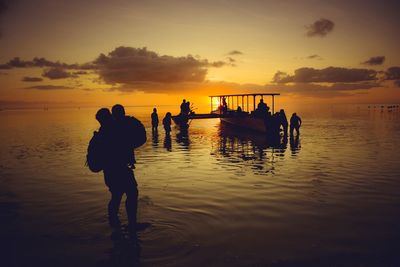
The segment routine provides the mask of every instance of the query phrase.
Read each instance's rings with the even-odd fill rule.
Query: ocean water
[[[139,186],[139,221],[151,223],[151,227],[139,233],[136,239],[129,238],[124,231],[115,233],[108,225],[106,207],[109,195],[101,173],[92,173],[84,166],[87,144],[98,125],[94,118],[95,109],[4,110],[0,112],[0,205],[2,266],[343,266],[400,266],[400,111],[361,106],[345,106],[297,110],[303,121],[300,137],[272,144],[262,136],[227,127],[215,119],[193,121],[187,134],[174,127],[169,140],[160,126],[158,136],[152,136],[149,128],[151,107],[129,107],[126,112],[142,120],[148,131],[148,142],[136,151],[137,162],[135,173]],[[160,120],[169,107],[159,107]],[[126,213],[121,204],[121,220],[126,223]]]

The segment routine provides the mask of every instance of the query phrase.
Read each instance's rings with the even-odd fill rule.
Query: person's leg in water
[[[115,227],[120,225],[120,221],[118,217],[119,210],[122,197],[124,193],[123,191],[119,190],[114,190],[110,188],[111,195],[111,199],[109,202],[108,206],[108,210],[109,222],[110,226]]]
[[[136,230],[137,218],[138,196],[137,183],[134,176],[134,172],[129,168],[125,169],[125,173],[124,177],[122,177],[124,181],[124,191],[126,195],[126,199],[125,204],[129,225],[129,228],[134,231]]]
[[[137,217],[138,197],[138,191],[136,186],[134,187],[130,186],[126,191],[126,199],[125,203],[128,219],[130,229],[135,230],[136,230],[137,221]]]
[[[116,182],[116,181],[118,181],[119,172],[113,169],[105,169],[104,171],[104,175],[105,183],[109,190],[111,194],[111,198],[108,204],[108,212],[109,222],[110,226],[115,227],[119,226],[120,222],[118,216],[120,204],[124,191],[120,189],[120,188]]]
[[[297,136],[301,135],[300,134],[299,128],[301,127],[297,126],[296,128]]]

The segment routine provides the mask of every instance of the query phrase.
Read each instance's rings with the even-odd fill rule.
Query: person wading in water
[[[105,108],[100,109],[96,114],[96,118],[99,122],[101,126],[98,132],[94,134],[88,148],[87,161],[89,167],[94,173],[103,170],[105,183],[111,193],[111,199],[108,205],[108,212],[109,222],[112,227],[120,227],[120,222],[118,214],[121,201],[124,194],[126,195],[125,205],[129,224],[129,230],[134,232],[143,226],[137,223],[137,216],[138,194],[137,183],[133,172],[135,162],[134,149],[142,145],[146,142],[146,134],[144,126],[136,118],[125,115],[125,111],[123,106],[118,104],[112,107],[112,115],[109,110]]]

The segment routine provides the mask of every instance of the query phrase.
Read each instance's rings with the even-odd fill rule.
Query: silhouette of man
[[[260,99],[260,101],[257,107],[258,112],[259,112],[264,115],[267,113],[268,113],[269,109],[269,108],[266,103],[264,103],[263,99]]]
[[[180,106],[180,112],[181,114],[185,114],[187,104],[186,103],[186,99],[183,99],[183,100]]]
[[[171,131],[171,113],[169,112],[167,112],[163,120],[163,124],[166,135],[167,136],[169,136]]]
[[[157,109],[155,108],[153,108],[153,113],[151,114],[152,124],[152,132],[153,134],[158,132],[158,128],[159,120],[157,112]]]
[[[226,98],[224,97],[222,97],[222,108],[223,114],[226,114],[228,110],[227,101],[226,103]]]
[[[137,182],[136,182],[133,171],[135,161],[132,147],[126,128],[127,122],[124,109],[122,105],[116,105],[112,107],[112,112],[113,122],[110,131],[108,151],[108,155],[103,169],[105,182],[111,193],[111,200],[109,201],[108,208],[109,222],[112,227],[116,227],[120,225],[118,214],[121,201],[124,194],[126,195],[126,200],[125,204],[129,223],[129,228],[132,232],[136,230],[137,203],[138,197]]]
[[[291,118],[290,121],[290,135],[293,136],[293,132],[295,128],[296,131],[298,136],[299,134],[300,136],[300,132],[299,130],[301,126],[302,122],[300,117],[295,113],[293,113]]]

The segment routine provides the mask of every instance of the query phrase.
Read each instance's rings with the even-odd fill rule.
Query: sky
[[[183,97],[191,100],[199,105],[207,104],[209,95],[263,92],[281,92],[280,103],[400,103],[400,54],[398,50],[400,38],[399,2],[390,0],[373,1],[369,0],[344,1],[340,0],[212,0],[193,1],[187,0],[148,0],[144,1],[128,0],[0,0],[0,107],[40,106],[109,106],[115,103],[130,105],[144,105],[179,104]]]

